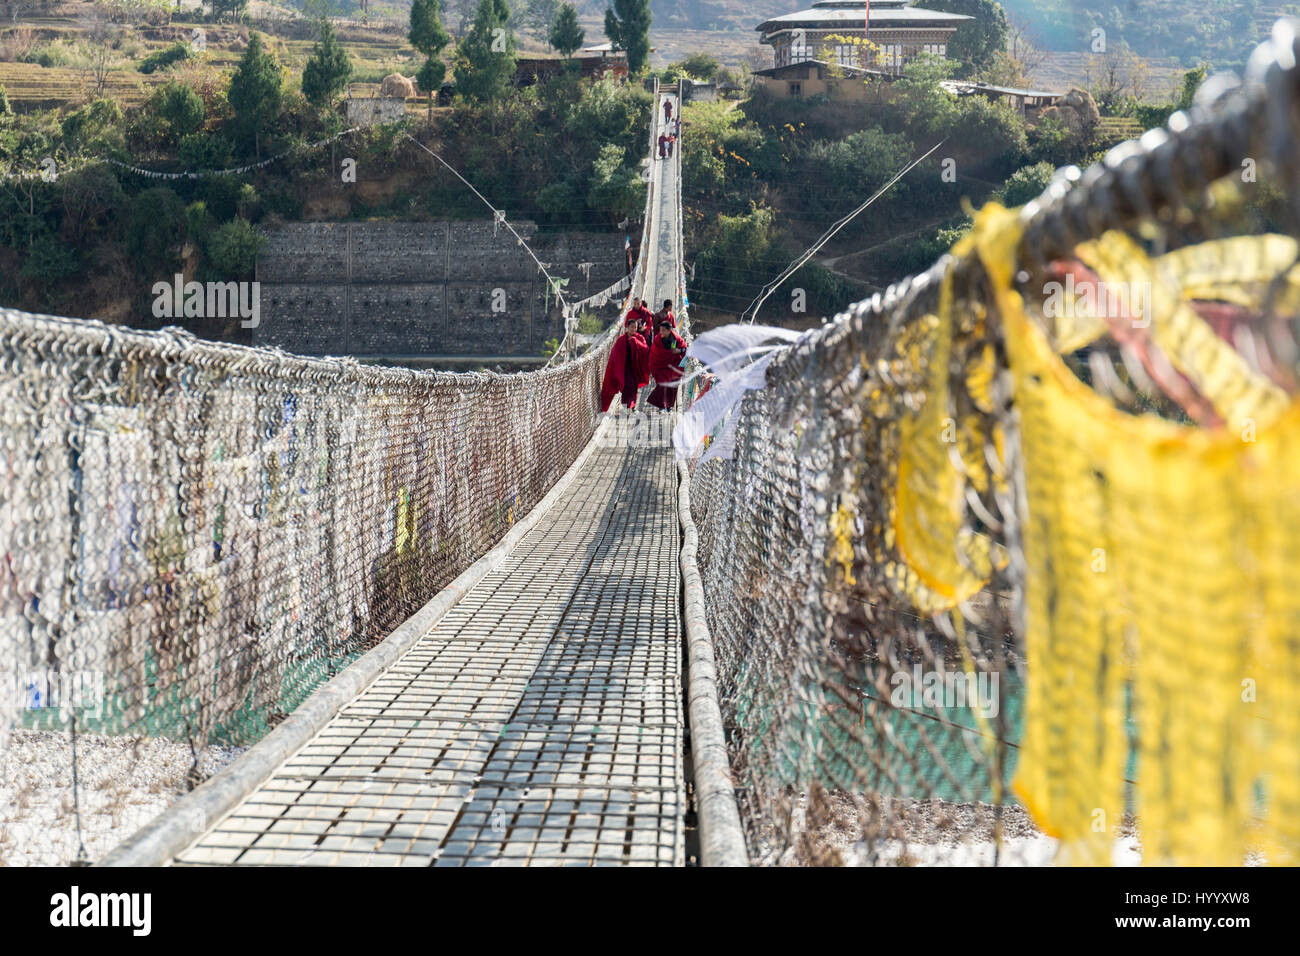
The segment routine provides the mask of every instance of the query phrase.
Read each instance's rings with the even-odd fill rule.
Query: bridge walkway
[[[682,865],[685,855],[681,620],[676,468],[667,442],[624,441],[629,429],[605,429],[581,467],[566,496],[550,508],[514,550],[409,650],[243,801],[176,856],[179,865]],[[676,162],[655,162],[658,220],[654,226],[643,292],[657,304],[675,295],[678,279],[675,190]]]

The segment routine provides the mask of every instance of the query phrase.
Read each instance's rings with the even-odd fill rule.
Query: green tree
[[[549,39],[552,28],[561,7],[561,0],[524,0],[525,4],[518,18],[541,39],[546,41],[549,46],[554,46]]]
[[[802,173],[799,177],[801,207],[821,216],[840,215],[846,213],[890,179],[913,156],[913,145],[905,135],[886,133],[876,127],[855,132],[842,139],[815,142],[806,149]],[[876,208],[883,209],[907,199],[911,184],[905,180],[896,184]]]
[[[1190,109],[1194,101],[1196,93],[1208,74],[1208,64],[1202,63],[1197,67],[1184,73],[1179,96],[1174,105],[1175,109],[1184,111]]]
[[[186,169],[218,170],[230,167],[233,162],[233,145],[228,138],[217,133],[197,132],[181,137],[178,147],[178,155]]]
[[[961,75],[969,76],[987,69],[993,65],[999,54],[1007,48],[1008,24],[1003,7],[995,0],[927,0],[926,6],[931,9],[973,17],[960,25],[947,46],[947,57],[963,64]]]
[[[635,168],[624,165],[625,149],[615,143],[606,143],[592,166],[592,179],[588,197],[588,204],[591,208],[604,214],[612,223],[634,213],[644,206],[646,186]]]
[[[171,270],[175,255],[186,234],[186,213],[184,204],[174,191],[166,187],[155,187],[139,193],[133,201],[128,217],[125,237],[127,250],[138,265],[147,271],[161,273]]]
[[[102,97],[66,116],[60,124],[65,143],[69,148],[102,153],[122,143],[123,114],[117,101]]]
[[[217,21],[227,16],[236,20],[243,19],[247,13],[249,0],[210,0],[213,20]]]
[[[605,11],[605,33],[615,47],[626,51],[630,74],[639,75],[647,66],[650,48],[649,32],[652,19],[650,0],[612,0],[612,6]]]
[[[282,94],[282,77],[280,67],[274,56],[264,48],[260,34],[253,32],[248,46],[233,75],[227,96],[235,115],[236,128],[241,137],[253,139],[256,154],[260,160],[260,134],[278,115]]]
[[[252,277],[257,255],[263,243],[263,238],[245,218],[235,218],[223,224],[214,231],[209,239],[207,251],[210,265],[223,280],[237,280]]]
[[[684,71],[686,75],[694,79],[705,81],[713,79],[721,67],[720,63],[713,55],[703,52],[697,52],[688,56],[678,64]]]
[[[955,121],[958,111],[955,97],[942,86],[941,81],[952,78],[956,65],[936,56],[922,54],[917,56],[904,66],[902,77],[893,84],[909,131],[935,135],[947,132]]]
[[[564,3],[556,16],[548,37],[549,43],[567,59],[571,58],[574,52],[581,48],[585,39],[585,32],[579,24],[576,8],[570,3]]]
[[[318,107],[324,107],[343,90],[352,72],[352,65],[349,57],[328,20],[322,19],[320,23],[320,35],[304,68],[302,83],[302,90],[309,102]]]
[[[107,166],[91,165],[72,170],[60,180],[64,210],[63,235],[83,246],[91,235],[104,231],[124,202],[124,193],[117,179]]]
[[[184,137],[197,131],[203,126],[205,119],[205,106],[203,100],[191,86],[175,81],[170,81],[157,90],[151,99],[151,107],[166,125],[170,142],[177,143]]]
[[[510,9],[505,0],[480,0],[472,27],[457,49],[456,79],[458,91],[479,102],[496,104],[504,99],[512,81],[516,66],[516,45],[513,33],[509,28]],[[495,111],[493,117],[493,132],[495,135]]]
[[[433,98],[445,79],[446,67],[441,58],[441,51],[450,43],[450,38],[441,20],[440,0],[414,0],[411,9],[408,37],[413,46],[427,58],[417,73],[416,80],[419,87],[426,90],[428,109],[428,119],[432,119]]]
[[[1020,168],[1008,178],[1001,192],[1003,204],[1009,207],[1018,207],[1038,197],[1049,185],[1054,174],[1054,167],[1049,162],[1040,162]]]

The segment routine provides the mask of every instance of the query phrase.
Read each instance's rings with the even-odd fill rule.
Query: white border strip
[[[610,426],[610,418],[604,418],[571,466],[537,505],[492,548],[380,643],[311,695],[268,735],[245,752],[236,761],[190,793],[176,800],[168,809],[125,840],[100,861],[97,866],[163,866],[197,839],[212,824],[224,817],[306,744],[344,707],[411,648],[487,574],[501,564],[544,515],[564,495]]]
[[[696,562],[698,538],[690,507],[690,473],[685,461],[677,464],[680,478],[678,508],[684,538],[680,558],[685,602],[685,623],[689,657],[689,679],[688,698],[701,866],[749,866],[741,822],[733,784],[719,704],[716,665],[711,637],[705,617],[703,586]]]

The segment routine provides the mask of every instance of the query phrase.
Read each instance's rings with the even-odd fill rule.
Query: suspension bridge
[[[1300,34],[1282,20],[1241,82],[1214,82],[1193,107],[1087,170],[1063,169],[1040,198],[1018,211],[986,206],[968,236],[931,268],[802,335],[750,325],[701,334],[674,414],[600,414],[600,377],[620,322],[580,356],[567,348],[544,370],[508,375],[384,369],[14,312],[0,313],[0,435],[7,475],[0,485],[0,666],[14,673],[100,674],[96,705],[34,710],[13,699],[0,725],[65,755],[72,775],[59,819],[74,819],[80,856],[107,865],[742,865],[746,863],[1289,863],[1300,853],[1300,604],[1299,411],[1300,224],[1296,220]],[[141,741],[180,741],[193,756],[192,791],[91,855],[82,820],[106,812],[94,754],[132,740],[123,776],[145,763]],[[658,159],[655,141],[677,89],[655,87],[642,244],[627,297],[684,302],[679,156]],[[225,768],[205,773],[200,757],[242,747]],[[1264,171],[1271,194],[1240,173],[1247,159]],[[1088,292],[1062,311],[1053,284]]]
[[[353,865],[596,864],[683,865],[685,852],[684,736],[676,472],[670,447],[606,439],[609,429],[599,431],[562,479],[565,495],[538,506],[531,527],[502,559],[404,653],[241,803],[174,857],[178,864]],[[677,300],[681,269],[677,200],[678,152],[671,163],[652,160],[643,268],[631,289],[636,298]],[[667,89],[656,98],[655,129],[664,121],[660,103],[679,104]]]

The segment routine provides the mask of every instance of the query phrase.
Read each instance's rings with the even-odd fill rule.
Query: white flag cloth
[[[782,328],[747,324],[734,324],[703,333],[692,342],[687,352],[688,358],[695,358],[718,377],[718,382],[698,399],[680,419],[673,432],[673,442],[677,460],[690,458],[706,436],[710,435],[743,398],[747,391],[764,387],[767,367],[775,356],[805,334]],[[701,458],[730,458],[734,447],[736,424],[733,418]]]

